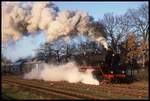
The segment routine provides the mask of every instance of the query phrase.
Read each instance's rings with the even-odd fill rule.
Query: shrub
[[[148,68],[141,68],[140,70],[139,68],[137,75],[135,77],[136,80],[139,81],[148,81],[149,77],[148,79]]]

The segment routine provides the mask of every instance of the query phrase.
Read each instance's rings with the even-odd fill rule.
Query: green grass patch
[[[19,99],[17,100],[21,99],[19,100],[24,99],[40,99],[38,97],[34,96],[33,97],[33,93],[32,95],[29,91],[20,90],[19,88],[13,87],[6,85],[8,86],[2,87],[2,95],[3,99],[8,99],[7,97],[11,98],[12,99]],[[7,98],[5,98],[5,97],[6,97]]]

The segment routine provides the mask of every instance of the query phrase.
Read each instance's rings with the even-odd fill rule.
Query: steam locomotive
[[[101,59],[97,65],[98,66],[81,66],[80,65],[79,70],[83,72],[87,70],[87,69],[91,69],[93,70],[93,74],[97,80],[98,79],[100,81],[102,81],[104,83],[122,83],[127,82],[127,71],[125,67],[121,66],[119,62],[120,58],[118,54],[112,54],[114,53],[110,50],[108,50],[105,56],[105,59],[103,60]]]

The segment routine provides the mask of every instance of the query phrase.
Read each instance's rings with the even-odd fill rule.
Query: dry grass
[[[149,82],[147,81],[139,81],[135,82],[128,85],[135,86],[148,87],[149,86]]]

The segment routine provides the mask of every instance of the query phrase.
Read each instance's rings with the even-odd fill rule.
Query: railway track
[[[69,90],[64,90],[56,88],[52,88],[38,85],[26,83],[21,83],[17,81],[7,79],[3,79],[2,83],[3,82],[11,85],[19,86],[30,89],[43,93],[45,93],[56,96],[61,99],[97,99],[101,100],[108,99],[108,98],[93,96],[90,95],[77,92],[67,91]]]
[[[134,96],[140,98],[148,98],[148,88],[146,87],[140,87],[136,86],[138,87],[134,86],[136,87],[132,86],[129,86],[116,84],[116,85],[114,84],[110,85],[112,84],[98,85],[100,86],[94,85],[90,85],[82,84],[76,83],[78,84],[64,83],[60,83],[69,87],[82,89],[86,89],[90,88],[88,89],[96,91],[101,91],[103,92],[116,94],[123,95]],[[48,83],[50,81],[43,81]],[[34,80],[37,81],[39,80]],[[57,84],[56,82],[55,84]]]
[[[87,89],[97,91],[101,91],[103,92],[116,94],[123,95],[134,96],[140,98],[148,98],[148,88],[144,89],[139,88],[135,87],[131,88],[133,87],[124,86],[123,87],[121,86],[120,86],[116,85],[118,86],[110,85],[111,86],[107,85],[98,85],[100,86],[93,85],[78,84],[78,83],[76,84],[66,83],[60,83],[69,87],[81,89]],[[47,83],[50,81],[44,81],[42,82],[47,82]],[[34,80],[37,81],[39,80]],[[55,84],[57,84],[56,82]]]
[[[118,88],[114,87],[116,88],[112,87],[111,88],[109,87],[103,87],[101,86],[97,89],[99,90],[103,90],[105,92],[114,93],[124,95],[134,96],[144,98],[148,98],[148,92],[144,92],[136,89],[137,90],[128,89],[124,89],[117,87]]]
[[[144,90],[148,90],[150,88],[146,87],[136,86],[131,85],[133,86],[129,86],[125,84],[105,84],[106,87],[111,87],[109,86],[114,87],[118,88],[116,87],[121,88],[133,89]]]
[[[146,88],[142,87],[134,87],[130,86],[122,85],[121,86],[117,84],[108,84],[96,86],[97,85],[88,85],[77,83],[78,84],[73,84],[65,82],[60,82],[62,83],[58,82],[51,82],[54,83],[56,85],[64,85],[68,87],[83,89],[87,89],[88,88],[89,90],[100,91],[108,93],[118,94],[123,95],[134,96],[140,98],[148,98],[148,88],[144,87]],[[33,82],[35,81],[39,81],[44,83],[48,83],[48,84],[52,81],[44,81],[36,80],[32,80]],[[17,79],[21,79],[19,76],[19,78],[14,76],[10,78]]]
[[[101,84],[101,85],[97,86],[96,85],[83,85],[87,87],[90,86],[95,88],[96,87],[102,86],[102,87],[109,87],[110,88],[110,87],[112,88],[113,86],[114,88],[123,88],[123,89],[135,89],[135,90],[145,90],[146,91],[147,90],[148,91],[149,88],[148,87],[134,86],[133,85],[132,86],[131,85],[129,86],[127,84]],[[16,77],[16,76],[11,76],[12,78],[14,78],[14,79],[22,79],[22,77],[20,76],[19,77]],[[83,84],[76,83],[76,85],[78,85],[78,86],[82,86]],[[68,82],[63,84],[72,85],[71,83],[68,83]],[[41,80],[41,81],[44,81],[44,82],[49,82],[49,81],[44,81],[44,80]],[[36,81],[40,81],[40,80],[36,80]],[[6,76],[7,77],[7,76]],[[35,79],[34,79],[35,80]],[[50,81],[51,82],[51,81]],[[56,83],[56,82],[55,82]]]
[[[82,84],[77,84],[79,85],[71,85],[69,86],[76,88],[74,87],[78,88],[82,88],[85,89],[89,88],[90,90],[99,91],[105,92],[108,93],[113,93],[122,95],[135,96],[135,97],[148,98],[148,94],[149,96],[148,92],[148,88],[146,88],[147,90],[139,88],[134,87],[132,88],[133,87],[122,86],[124,87],[120,86],[113,86],[115,85],[111,86],[107,85],[108,86],[104,85],[98,85],[100,86],[92,85],[86,85],[82,86]]]
[[[141,91],[139,90],[143,91],[146,90],[144,91],[148,91],[149,88],[148,87],[134,86],[130,86],[126,84],[101,84],[97,86],[98,85],[86,85],[85,83],[84,87],[85,85],[85,88],[89,86],[94,87],[92,88],[97,88],[101,87],[106,88],[116,88],[127,89],[138,90]],[[84,84],[77,83],[76,85],[81,86]],[[71,85],[71,84],[70,83],[70,85]]]

